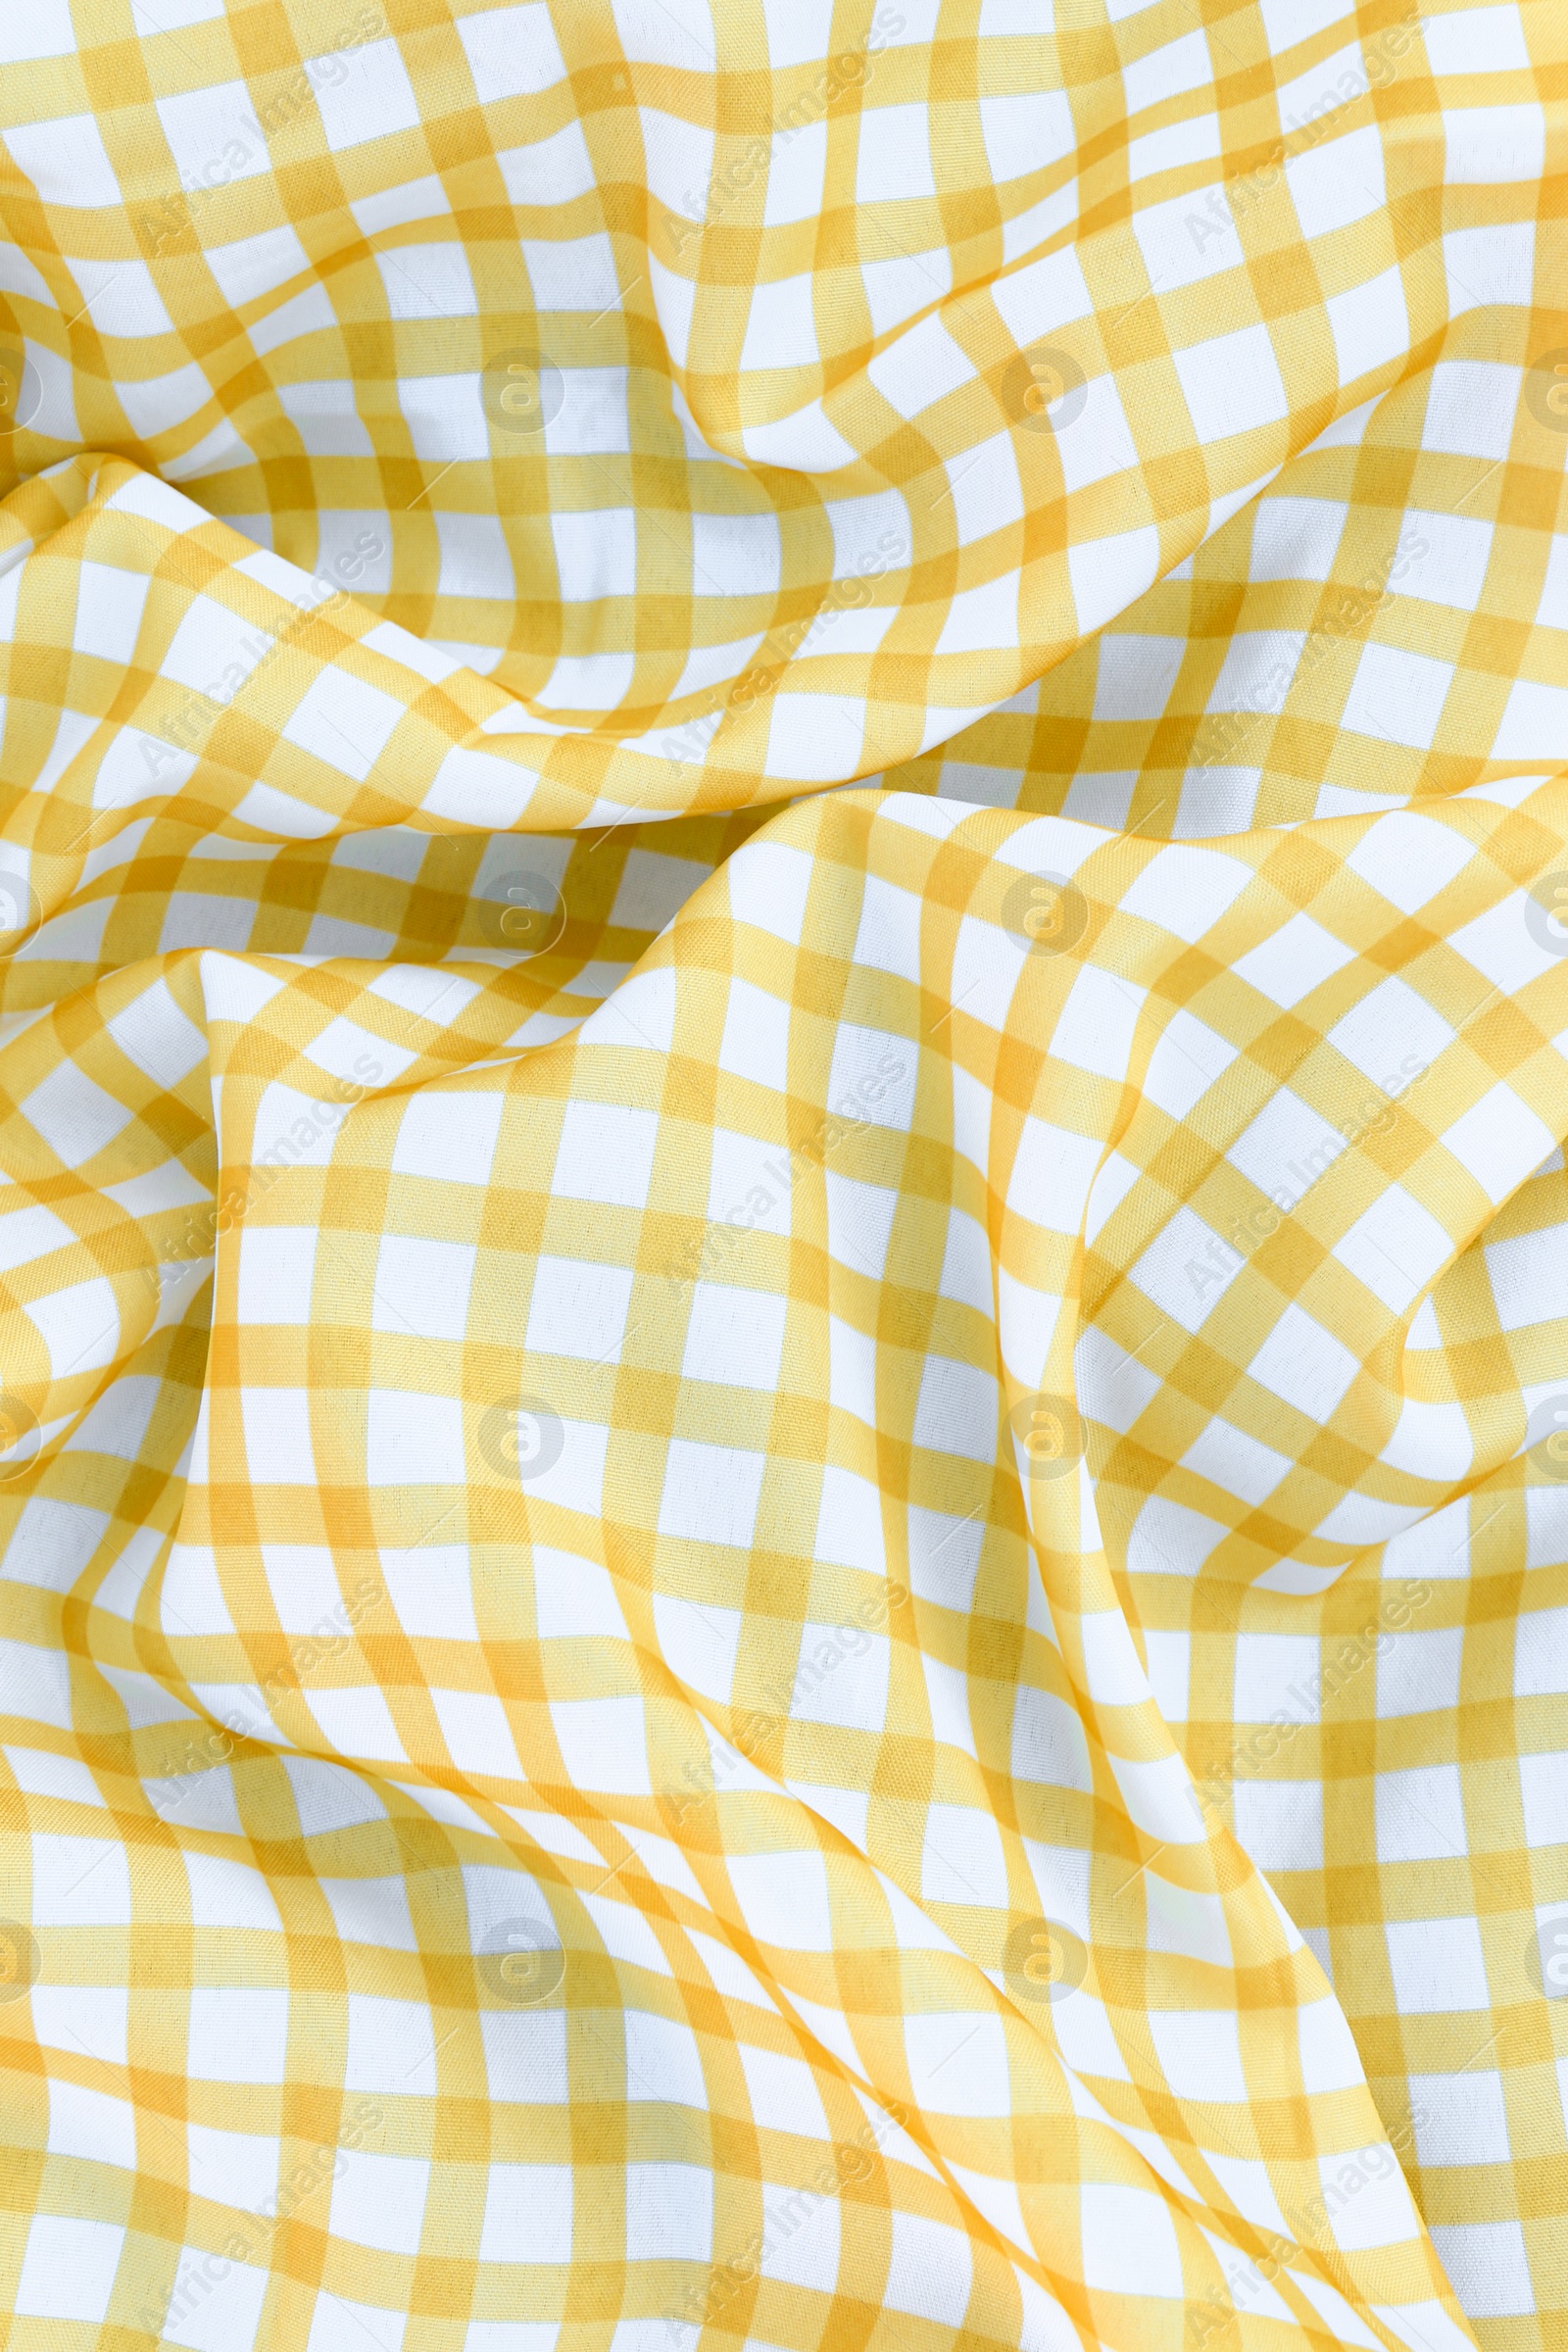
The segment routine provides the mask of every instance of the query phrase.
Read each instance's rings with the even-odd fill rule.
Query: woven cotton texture
[[[1292,0],[9,0],[0,24],[0,2326],[8,2352],[1563,2352],[1568,2310],[1568,22],[1559,0],[1430,10]]]

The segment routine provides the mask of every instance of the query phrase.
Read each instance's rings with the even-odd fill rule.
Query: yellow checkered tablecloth
[[[1568,19],[1559,0],[1410,10],[1387,0],[10,0],[0,32],[0,2343],[13,2352],[1561,2352],[1568,2343]]]

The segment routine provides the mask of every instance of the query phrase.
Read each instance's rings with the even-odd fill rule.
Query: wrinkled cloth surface
[[[1568,2303],[1568,17],[1550,0],[1415,12],[1327,0],[28,0],[0,17],[0,2303],[9,2352],[849,2352],[1545,2350]]]

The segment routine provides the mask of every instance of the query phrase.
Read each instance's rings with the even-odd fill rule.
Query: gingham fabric
[[[1559,2352],[1568,2337],[1568,20],[1558,0],[1415,11],[1316,0],[9,0],[0,21],[0,2338],[8,2352]]]

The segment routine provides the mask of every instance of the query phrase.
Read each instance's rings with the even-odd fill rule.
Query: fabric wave
[[[1334,2345],[1517,2352],[1562,2317],[1568,2135],[1568,1504],[1565,635],[1561,24],[1544,0],[1415,17],[1370,9],[661,0],[311,12],[209,0],[45,0],[0,29],[0,2131],[6,2150],[0,2297],[18,2352],[176,2343],[212,2352],[587,2352]]]

